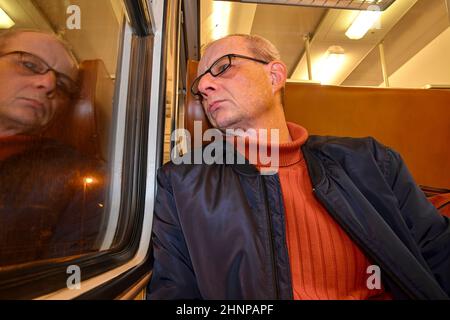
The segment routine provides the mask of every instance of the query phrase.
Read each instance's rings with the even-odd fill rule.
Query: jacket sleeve
[[[398,201],[401,212],[410,229],[412,234],[420,249],[422,254],[437,280],[445,292],[450,296],[450,222],[449,218],[442,215],[436,209],[427,199],[415,182],[399,154],[388,148],[388,180],[391,184],[392,189]]]
[[[190,258],[188,250],[181,227],[174,197],[169,181],[163,169],[158,171],[157,180],[157,192],[153,219],[152,236],[153,266],[152,277],[148,289],[148,299],[202,299],[201,295],[197,286],[196,279]]]

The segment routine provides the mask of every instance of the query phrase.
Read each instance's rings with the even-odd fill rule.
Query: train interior
[[[450,79],[450,0],[328,1],[224,1],[203,0],[144,1],[154,30],[144,37],[137,35],[133,27],[130,1],[112,0],[72,0],[0,0],[0,14],[6,14],[13,22],[12,28],[39,29],[56,34],[68,43],[80,65],[81,96],[62,117],[56,118],[45,134],[107,164],[110,178],[107,209],[110,213],[99,253],[117,255],[86,274],[92,278],[91,289],[121,274],[112,267],[132,269],[144,262],[147,267],[149,248],[141,243],[149,242],[155,183],[155,170],[170,159],[173,148],[179,148],[183,154],[189,149],[183,136],[173,136],[174,129],[185,128],[191,130],[193,121],[200,120],[208,126],[202,107],[190,94],[190,85],[197,74],[197,63],[206,44],[228,34],[257,34],[270,40],[279,50],[288,70],[285,109],[287,120],[300,123],[307,128],[310,134],[361,137],[371,136],[400,152],[417,182],[428,196],[436,196],[436,206],[446,206],[446,214],[450,215],[450,196],[443,200],[442,195],[450,193]],[[31,280],[24,281],[15,295],[10,292],[15,285],[9,279],[20,279],[28,272],[39,272],[47,265],[49,277],[56,272],[56,267],[66,268],[71,260],[66,257],[59,261],[28,261],[24,264],[0,266],[0,296],[56,298],[96,297],[87,289],[81,293],[65,291],[64,285],[56,283],[44,290],[38,281],[30,287]],[[129,275],[130,290],[110,293],[112,297],[143,298],[149,274],[142,271],[137,276]],[[81,28],[68,28],[68,21],[77,13],[68,9],[69,4],[78,6],[81,16]],[[131,240],[135,250],[122,260],[114,258],[130,247]],[[364,31],[352,35],[357,23],[369,21]],[[146,73],[140,71],[147,65],[152,66]],[[113,260],[110,267],[103,266]]]

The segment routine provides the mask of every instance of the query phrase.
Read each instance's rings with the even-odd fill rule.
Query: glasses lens
[[[231,65],[231,60],[230,56],[226,56],[219,59],[212,65],[210,69],[213,76],[217,76],[221,74],[227,70]]]
[[[78,98],[80,89],[76,82],[71,79],[63,74],[57,74],[56,84],[58,91],[62,93],[64,95],[70,98]]]
[[[193,83],[191,87],[191,93],[195,96],[200,96],[200,93],[198,89],[198,85],[200,80],[202,76],[201,76],[197,78],[196,78]]]
[[[47,65],[39,58],[31,54],[25,53],[20,53],[20,65],[22,69],[22,73],[23,72],[27,74],[40,74],[45,73],[48,69]]]
[[[211,67],[202,75],[195,79],[192,85],[191,90],[192,94],[200,98],[201,98],[201,95],[198,88],[199,83],[201,79],[205,74],[209,72],[212,76],[216,77],[225,72],[231,65],[231,58],[229,55],[222,57],[215,61]]]

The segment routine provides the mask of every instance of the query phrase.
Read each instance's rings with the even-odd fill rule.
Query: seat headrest
[[[187,77],[186,81],[187,89],[186,100],[185,104],[184,127],[190,133],[191,141],[191,149],[193,148],[194,136],[194,125],[195,121],[200,121],[202,125],[202,135],[208,129],[212,127],[204,112],[203,108],[201,104],[191,92],[190,88],[197,75],[198,61],[189,60],[187,66]]]
[[[85,60],[80,65],[80,81],[81,89],[80,98],[74,101],[60,110],[44,133],[44,136],[57,140],[73,147],[83,154],[103,160],[107,160],[109,151],[110,128],[112,115],[114,84],[101,60]]]

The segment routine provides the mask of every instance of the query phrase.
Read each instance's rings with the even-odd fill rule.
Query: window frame
[[[123,25],[118,66],[118,74],[115,91],[115,117],[120,116],[121,104],[126,96],[126,117],[123,127],[118,117],[115,126],[115,139],[112,170],[112,185],[121,185],[111,192],[110,199],[121,197],[119,209],[119,235],[122,230],[124,245],[115,240],[112,244],[119,244],[114,249],[87,254],[75,259],[65,257],[39,261],[8,267],[0,267],[0,299],[50,299],[99,298],[118,296],[123,290],[123,284],[150,273],[151,268],[148,256],[154,200],[156,168],[161,164],[161,148],[163,137],[163,128],[159,119],[164,116],[160,100],[164,101],[161,89],[160,80],[164,71],[161,67],[164,57],[162,53],[163,41],[161,34],[155,31],[164,28],[165,18],[155,22],[153,12],[162,17],[165,10],[165,1],[153,1],[150,8],[146,0],[124,0],[129,21]],[[78,265],[81,270],[81,290],[70,290],[65,286],[69,275],[65,272],[70,265]],[[125,227],[120,224],[127,215],[134,216],[135,221],[128,221]],[[122,286],[114,285],[115,289],[111,289],[112,280],[121,281]],[[121,174],[113,174],[119,170]],[[121,91],[126,88],[126,92]]]

